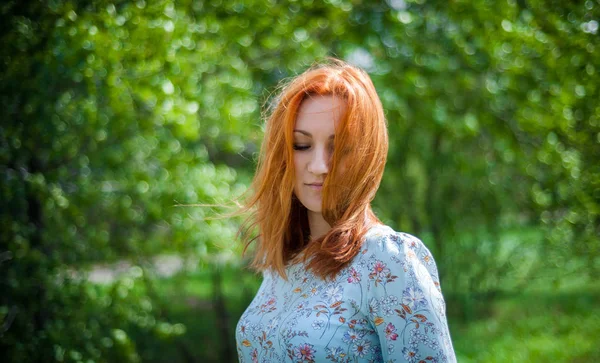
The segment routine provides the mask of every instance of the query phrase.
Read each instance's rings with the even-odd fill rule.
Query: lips
[[[322,190],[323,186],[323,183],[306,183],[305,185],[311,189],[319,191]]]

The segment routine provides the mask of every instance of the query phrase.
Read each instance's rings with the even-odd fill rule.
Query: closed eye
[[[294,150],[301,151],[307,150],[311,147],[309,145],[295,144],[294,143],[293,148]]]

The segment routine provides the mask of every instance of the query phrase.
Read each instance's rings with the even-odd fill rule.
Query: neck
[[[319,213],[308,211],[308,218],[309,226],[310,230],[311,240],[315,240],[325,235],[332,227],[326,222],[321,213]]]

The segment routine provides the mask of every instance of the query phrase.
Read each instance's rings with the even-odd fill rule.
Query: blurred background
[[[226,203],[245,191],[251,179],[263,130],[262,114],[281,80],[302,72],[316,60],[335,55],[369,71],[386,110],[391,144],[387,169],[373,208],[391,227],[419,236],[433,252],[440,270],[454,345],[460,362],[600,362],[600,218],[600,62],[600,1],[478,0],[429,1],[421,0],[299,0],[15,1],[0,4],[0,115],[0,354],[5,362],[236,362],[234,325],[260,285],[260,277],[247,269],[236,234],[239,220],[206,218],[229,210],[184,205]]]

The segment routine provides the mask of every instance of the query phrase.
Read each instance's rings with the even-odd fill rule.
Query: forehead
[[[336,96],[324,96],[318,95],[308,97],[301,103],[296,120],[295,129],[313,129],[318,130],[322,129],[331,131],[335,130],[335,127],[342,116],[346,108],[344,100]]]

